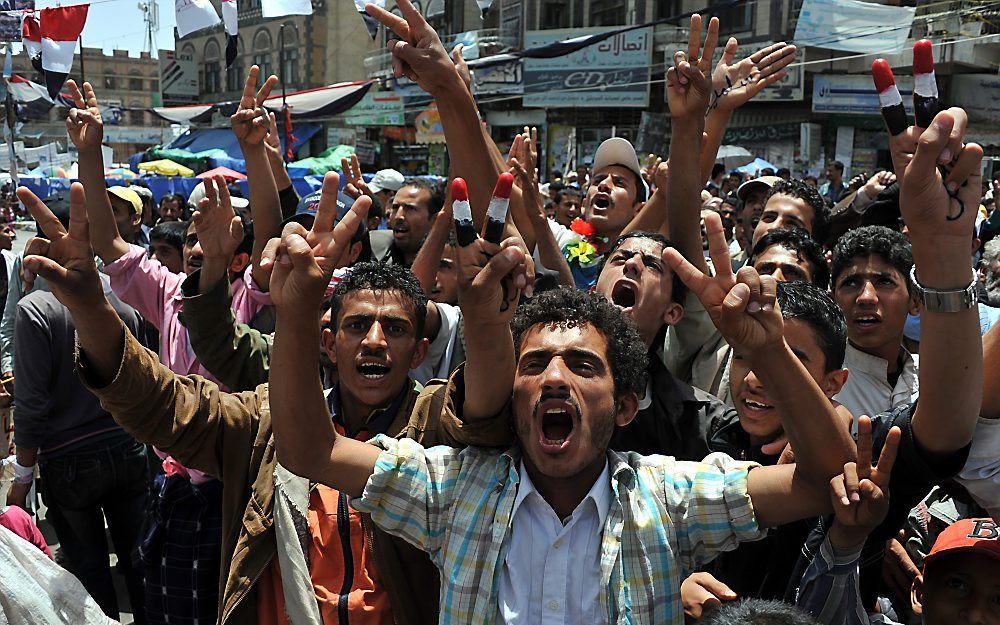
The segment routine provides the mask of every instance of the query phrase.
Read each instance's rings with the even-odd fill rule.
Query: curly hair
[[[847,327],[844,313],[826,291],[810,283],[799,281],[778,283],[777,298],[783,319],[797,319],[808,325],[824,355],[825,362],[824,373],[842,368],[846,353],[847,337]]]
[[[835,291],[838,277],[851,265],[856,258],[867,258],[875,254],[898,271],[906,282],[908,292],[913,290],[909,278],[910,270],[913,264],[912,250],[909,242],[903,234],[884,226],[864,226],[850,231],[840,238],[833,250],[832,261],[832,283]]]
[[[362,262],[351,267],[349,272],[337,285],[330,299],[331,321],[331,328],[335,328],[339,322],[339,315],[343,298],[354,291],[367,290],[379,292],[394,291],[412,304],[416,325],[416,335],[418,339],[423,337],[426,316],[427,298],[418,281],[410,270],[399,265],[376,262]]]
[[[523,338],[528,330],[538,325],[548,325],[568,328],[583,325],[591,325],[607,339],[607,356],[614,381],[616,398],[631,393],[642,393],[646,388],[648,359],[646,347],[631,319],[623,315],[618,308],[598,294],[567,287],[563,287],[542,293],[520,306],[512,322],[512,328],[516,352],[520,353]]]
[[[818,621],[808,613],[797,607],[780,601],[757,599],[747,599],[739,601],[726,603],[711,612],[698,622],[704,625],[745,625],[751,623],[757,625],[819,625]]]
[[[798,259],[807,263],[811,267],[812,283],[823,289],[827,289],[829,285],[830,273],[829,267],[822,248],[806,231],[800,228],[789,229],[771,230],[762,237],[753,248],[749,261],[751,267],[755,262],[757,257],[767,249],[773,246],[779,246],[795,253]]]
[[[813,220],[811,226],[811,237],[817,241],[823,241],[831,216],[831,209],[816,188],[800,180],[792,179],[788,180],[781,180],[775,183],[765,198],[764,203],[765,208],[770,198],[778,194],[802,200],[808,204],[813,210]]]

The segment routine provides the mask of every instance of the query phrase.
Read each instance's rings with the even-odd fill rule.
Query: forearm
[[[86,355],[90,380],[93,386],[105,386],[115,379],[122,363],[125,338],[125,328],[119,316],[106,300],[84,310],[70,310],[76,332],[79,350]]]
[[[747,355],[751,368],[761,381],[777,411],[784,431],[794,452],[799,470],[810,481],[825,488],[831,478],[842,473],[844,464],[856,459],[856,447],[848,430],[838,417],[831,400],[826,397],[788,346],[783,340],[780,345],[755,351]]]
[[[465,380],[466,389],[475,390],[466,393],[463,408],[463,421],[470,422],[486,419],[496,416],[508,402],[513,385],[515,364],[513,338],[508,324],[478,324],[466,317],[465,322],[466,349]]]
[[[267,162],[277,189],[285,189],[292,186],[292,182],[285,167],[280,154],[267,151]]]
[[[675,124],[671,137],[669,165],[670,179],[666,197],[673,243],[685,258],[696,267],[707,274],[709,270],[704,256],[701,238],[700,215],[700,194],[701,188],[698,158],[701,138],[701,124],[697,123],[691,124]]]
[[[280,226],[282,218],[278,190],[263,144],[254,146],[241,146],[246,162],[250,207],[254,233],[254,242],[251,260],[254,269],[253,274],[255,282],[259,279],[255,276],[264,273],[259,270],[259,262],[264,248],[271,238],[279,236]],[[268,285],[257,282],[258,287],[266,291]]]
[[[446,223],[446,227],[439,227],[436,220],[416,257],[411,268],[412,273],[416,276],[424,292],[429,294],[434,286],[451,225]]]
[[[490,152],[473,97],[456,71],[450,87],[435,95],[448,148],[454,176],[463,178],[467,181],[474,220],[477,230],[481,230],[485,223],[487,209],[500,169]]]
[[[962,448],[970,442],[983,401],[983,341],[979,328],[978,309],[973,308],[955,313],[931,312],[925,309],[921,311],[920,380],[920,398],[912,421],[913,433],[926,451],[937,454],[949,454]],[[917,279],[925,288],[953,289],[966,287],[974,276],[969,259],[970,239],[961,237],[951,240],[944,237],[930,237],[926,239],[914,238],[912,242]]]
[[[538,256],[542,266],[551,271],[556,271],[559,276],[559,282],[561,286],[575,287],[575,282],[569,265],[561,251],[546,218],[542,215],[540,219],[533,219],[532,226],[537,234],[536,241]]]
[[[18,446],[16,452],[17,463],[24,467],[33,467],[37,462],[37,448],[31,447]]]
[[[707,139],[700,156],[700,175],[698,179],[702,184],[709,179],[717,157],[718,151],[722,143],[725,131],[731,116],[731,111],[724,111],[714,108],[705,120],[705,132]]]
[[[198,288],[197,293],[202,294],[207,293],[217,287],[220,281],[224,280],[228,280],[228,273],[229,259],[218,257],[212,257],[204,256],[201,269],[197,272],[199,276],[198,281]]]
[[[108,265],[128,252],[128,245],[120,236],[106,188],[103,165],[103,156],[99,147],[95,150],[88,149],[79,153],[79,180],[83,184],[86,194],[86,205],[91,243],[95,253]]]

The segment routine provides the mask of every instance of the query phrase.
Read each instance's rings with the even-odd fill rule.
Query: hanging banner
[[[311,0],[261,0],[262,17],[266,19],[291,15],[311,15],[313,12]]]
[[[648,105],[650,55],[652,48],[652,30],[647,28],[620,33],[568,55],[542,59],[530,58],[524,60],[524,105],[537,107],[554,106],[599,107],[644,107]],[[586,38],[608,29],[557,29],[541,31],[528,31],[525,35],[525,48],[539,47],[573,38]]]
[[[380,92],[374,93],[369,91],[359,102],[345,113],[344,123],[349,126],[402,126],[405,122],[403,98],[391,92]]]
[[[812,109],[813,113],[837,113],[881,116],[880,104],[870,76],[866,75],[825,75],[817,74],[814,79],[813,88]],[[896,76],[896,83],[908,114],[913,115],[912,101],[913,79],[909,76]]]
[[[221,22],[221,18],[212,4],[209,0],[175,0],[175,13],[177,36],[182,38],[193,32],[203,29],[212,27]]]
[[[858,53],[900,53],[905,46],[916,11],[915,7],[892,6],[857,0],[804,0],[797,22],[793,43],[800,47],[809,46]]]
[[[418,115],[415,121],[416,135],[416,142],[426,144],[445,143],[445,137],[439,111],[435,102],[433,103]]]

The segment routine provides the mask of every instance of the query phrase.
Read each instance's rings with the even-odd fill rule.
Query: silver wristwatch
[[[941,290],[927,288],[921,285],[916,276],[916,266],[914,265],[910,272],[910,279],[915,288],[915,292],[924,309],[931,312],[958,312],[974,308],[978,303],[978,284],[975,276],[966,288],[951,290]]]

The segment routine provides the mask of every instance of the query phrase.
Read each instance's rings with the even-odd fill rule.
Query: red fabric
[[[52,554],[42,534],[29,515],[19,507],[15,506],[11,506],[0,512],[0,526],[5,527],[26,540],[30,542],[42,551],[51,559],[53,558]]]
[[[75,41],[81,34],[86,22],[89,4],[76,5],[41,9],[41,37],[56,41]]]

